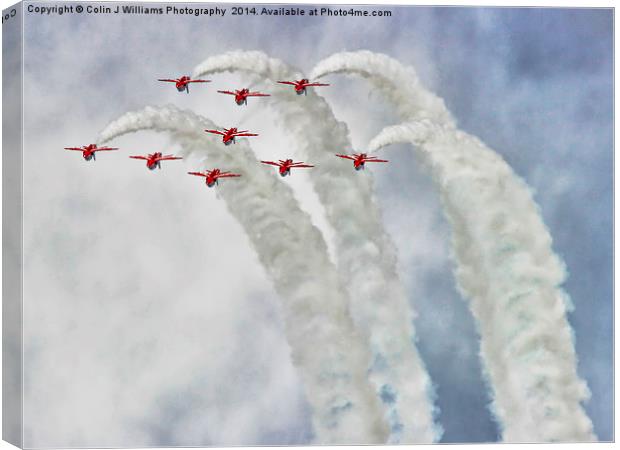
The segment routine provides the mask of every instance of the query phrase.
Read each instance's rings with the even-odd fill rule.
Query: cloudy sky
[[[600,440],[612,440],[612,82],[612,10],[444,8],[391,8],[392,18],[307,18],[108,15],[25,15],[24,269],[25,433],[26,446],[88,446],[302,444],[312,439],[309,405],[290,357],[279,300],[246,237],[215,192],[184,173],[194,168],[175,160],[154,174],[126,155],[180,149],[168,137],[149,132],[117,139],[122,152],[102,154],[92,163],[61,148],[89,144],[106,124],[125,112],[149,105],[171,104],[197,112],[225,126],[241,125],[262,134],[251,144],[259,157],[294,156],[295,138],[276,125],[274,111],[256,99],[242,109],[214,90],[242,87],[243,76],[219,75],[185,95],[155,80],[186,74],[206,58],[229,50],[261,50],[309,73],[315,63],[337,51],[366,49],[387,54],[416,69],[425,85],[442,97],[462,128],[496,150],[531,187],[554,239],[553,249],[565,260],[570,275],[565,286],[576,308],[569,318],[575,333],[580,375],[587,381],[593,397],[585,406]],[[391,165],[373,168],[384,224],[398,248],[400,271],[411,303],[417,311],[418,345],[436,387],[444,442],[497,441],[500,432],[489,411],[490,397],[481,378],[476,329],[466,303],[456,291],[449,254],[449,230],[432,183],[405,145],[390,150]],[[334,76],[322,93],[332,105],[335,116],[348,124],[354,148],[363,148],[383,127],[399,121],[389,105],[363,81]],[[331,230],[305,173],[285,179],[331,244]]]

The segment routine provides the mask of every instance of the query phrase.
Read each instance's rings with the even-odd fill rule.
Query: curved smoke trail
[[[143,130],[152,130],[170,133],[181,145],[185,156],[208,160],[209,165],[240,173],[243,181],[223,183],[217,187],[217,193],[224,200],[229,211],[242,225],[282,301],[287,338],[292,351],[293,362],[300,371],[307,397],[314,410],[313,423],[318,444],[362,444],[386,442],[388,431],[382,420],[380,406],[366,378],[366,371],[370,355],[355,330],[347,309],[346,295],[328,257],[326,245],[321,234],[312,224],[308,215],[300,209],[289,187],[281,182],[270,172],[257,169],[259,164],[248,145],[241,140],[233,150],[226,149],[202,130],[216,127],[212,122],[189,111],[180,110],[172,106],[160,107],[148,107],[136,112],[128,112],[108,125],[100,134],[98,143],[107,142],[122,135]]]
[[[446,216],[451,224],[457,283],[463,296],[470,299],[470,308],[477,321],[481,337],[481,355],[487,378],[492,382],[494,391],[494,412],[503,429],[503,439],[507,441],[595,441],[591,422],[581,405],[589,396],[587,385],[578,376],[573,333],[565,314],[571,307],[568,295],[560,288],[566,277],[565,265],[552,250],[552,240],[526,182],[516,175],[503,159],[476,138],[457,129],[442,100],[422,87],[413,69],[404,67],[390,57],[364,51],[336,54],[319,63],[312,74],[317,78],[333,73],[357,74],[367,78],[391,100],[407,123],[384,129],[369,145],[369,152],[394,143],[411,143],[439,189]]]
[[[312,91],[305,97],[299,97],[287,87],[275,84],[270,97],[273,108],[279,113],[285,129],[298,137],[299,149],[310,162],[321,168],[309,172],[315,190],[325,208],[327,219],[336,232],[336,251],[339,273],[346,283],[351,299],[351,311],[356,324],[367,335],[374,358],[370,376],[384,402],[392,429],[391,442],[426,443],[438,440],[442,432],[441,427],[434,424],[433,389],[429,376],[414,344],[413,315],[398,275],[396,249],[383,227],[373,194],[373,181],[370,173],[356,173],[349,164],[335,157],[335,153],[349,152],[351,146],[346,125],[336,120],[327,102]],[[194,69],[194,77],[224,72],[240,71],[271,81],[299,79],[301,75],[283,62],[256,51],[247,52],[237,51],[208,58]]]
[[[410,67],[406,67],[396,60],[385,55],[363,50],[362,51],[337,53],[319,62],[312,71],[312,79],[318,79],[330,74],[354,74],[365,78],[378,88],[395,106],[400,117],[404,120],[411,121],[429,119],[447,125],[456,123],[451,114],[447,109],[443,100],[423,87],[414,69]]]

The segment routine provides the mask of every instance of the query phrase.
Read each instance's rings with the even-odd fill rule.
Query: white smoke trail
[[[376,87],[394,104],[400,117],[404,120],[410,121],[431,119],[443,124],[454,124],[454,120],[451,114],[447,109],[443,100],[422,86],[414,69],[403,65],[389,56],[362,50],[363,51],[337,53],[319,62],[311,72],[312,79],[318,79],[331,74],[355,74],[368,80]]]
[[[427,372],[414,344],[413,315],[398,275],[396,249],[383,228],[380,215],[373,194],[373,180],[370,172],[358,173],[348,164],[333,154],[352,151],[346,125],[336,120],[327,102],[310,90],[307,96],[299,97],[288,87],[274,84],[279,80],[302,79],[299,73],[282,62],[257,51],[248,52],[236,51],[208,58],[194,69],[194,77],[205,76],[228,71],[241,71],[274,83],[269,93],[272,107],[279,113],[284,129],[298,138],[299,151],[318,168],[309,172],[315,190],[325,208],[327,219],[336,232],[336,252],[339,271],[348,288],[355,322],[368,338],[375,362],[371,367],[370,376],[384,402],[387,415],[392,427],[391,442],[414,443],[426,443],[438,440],[442,432],[441,427],[434,424],[433,388]]]
[[[309,216],[299,208],[290,188],[279,182],[273,173],[259,169],[259,164],[248,145],[241,140],[233,149],[225,149],[217,139],[206,134],[203,129],[216,127],[212,122],[189,111],[180,110],[172,106],[160,107],[148,107],[136,112],[128,112],[108,125],[100,134],[98,142],[104,143],[125,134],[147,129],[170,133],[183,147],[184,157],[208,159],[208,165],[242,174],[240,181],[223,182],[217,188],[217,193],[226,203],[227,208],[243,227],[281,298],[288,342],[291,347],[293,362],[300,371],[307,397],[315,413],[313,418],[316,442],[322,444],[365,444],[386,442],[388,430],[381,417],[381,408],[365,375],[370,355],[357,335],[347,309],[347,299],[333,266],[328,257],[326,245],[321,234],[312,224]]]
[[[452,227],[453,249],[456,261],[456,279],[463,296],[470,299],[470,307],[477,321],[481,337],[481,358],[494,392],[494,412],[503,430],[503,440],[513,442],[565,441],[595,441],[592,425],[581,404],[590,396],[587,386],[578,376],[573,333],[565,313],[571,307],[568,295],[560,288],[566,277],[565,265],[552,250],[552,240],[526,182],[516,175],[503,159],[477,139],[457,129],[451,116],[440,99],[421,86],[414,71],[386,56],[365,52],[336,54],[319,63],[312,76],[319,77],[332,73],[358,74],[368,79],[396,104],[403,119],[411,122],[384,129],[369,145],[369,152],[394,143],[412,143],[422,163],[427,167],[439,189],[445,213]]]

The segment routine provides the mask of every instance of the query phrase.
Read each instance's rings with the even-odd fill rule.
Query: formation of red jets
[[[239,130],[235,127],[219,130],[204,130],[206,132],[222,136],[222,141],[226,146],[236,143],[235,137],[252,137],[260,135],[244,130]],[[171,155],[165,155],[160,152],[150,154],[129,156],[129,158],[146,161],[146,167],[150,170],[161,169],[161,161],[182,159],[182,157]],[[242,175],[229,172],[223,172],[218,168],[201,172],[188,172],[189,175],[204,177],[206,186],[211,187],[218,184],[219,178],[229,178],[238,177]],[[289,175],[292,168],[311,168],[315,166],[301,162],[295,162],[291,159],[276,161],[261,161],[262,164],[277,166],[279,175],[283,177]],[[345,154],[336,154],[337,157],[353,161],[354,170],[364,169],[366,162],[389,162],[363,153],[355,153],[351,155]],[[267,97],[271,95],[258,92],[253,92],[245,88],[240,90],[230,91],[221,90],[217,93],[232,95],[237,105],[247,105],[247,97]],[[101,151],[115,151],[119,148],[99,147],[94,143],[83,147],[65,147],[65,150],[81,151],[85,161],[96,160],[95,153]],[[330,84],[311,82],[307,79],[291,81],[280,81],[276,83],[293,86],[296,95],[307,94],[307,87],[328,86]],[[176,89],[180,92],[185,92],[189,94],[189,83],[206,83],[212,80],[192,79],[188,76],[183,76],[175,79],[159,79],[158,81],[175,83]]]

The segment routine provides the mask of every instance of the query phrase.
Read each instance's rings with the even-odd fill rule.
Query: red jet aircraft
[[[279,173],[282,177],[290,175],[290,168],[308,168],[315,167],[312,165],[308,165],[301,162],[294,162],[291,158],[286,160],[277,160],[280,162],[265,161],[261,161],[262,163],[271,165],[279,167]]]
[[[224,128],[223,131],[215,130],[205,130],[206,132],[220,135],[222,136],[222,140],[225,145],[229,145],[236,142],[235,138],[238,137],[255,136],[259,135],[246,132],[249,130],[243,130],[239,131],[234,127],[229,129]]]
[[[199,79],[193,80],[188,76],[183,76],[177,79],[158,79],[158,81],[169,82],[175,83],[176,88],[180,92],[186,91],[189,95],[189,83],[203,83],[210,82],[210,80],[205,80]]]
[[[182,157],[176,157],[172,155],[164,155],[160,152],[155,152],[157,153],[149,154],[146,156],[129,156],[129,158],[142,160],[146,160],[146,165],[149,170],[153,170],[157,168],[161,169],[161,161],[168,160],[175,160],[182,159]]]
[[[239,105],[247,105],[247,97],[263,97],[270,96],[269,94],[265,94],[258,92],[250,92],[250,90],[246,88],[242,89],[233,91],[228,91],[218,90],[219,93],[221,93],[235,96],[235,102]]]
[[[240,177],[240,174],[236,174],[229,172],[222,172],[216,168],[212,170],[207,170],[204,172],[188,172],[188,174],[198,176],[205,177],[205,182],[208,187],[212,187],[216,184],[219,184],[218,179],[221,178],[236,177]]]
[[[297,96],[302,94],[307,95],[306,88],[314,86],[329,86],[329,84],[317,83],[310,83],[308,79],[303,79],[295,81],[278,81],[279,84],[293,85]]]
[[[64,148],[65,150],[82,151],[83,157],[86,161],[90,161],[92,159],[96,161],[95,152],[100,151],[109,151],[118,150],[118,148],[103,147],[99,147],[95,144],[89,144],[91,145],[80,147],[74,147]]]
[[[365,162],[390,162],[387,160],[381,160],[374,156],[369,156],[365,153],[361,153],[359,154],[347,155],[337,154],[338,157],[346,159],[353,160],[353,164],[356,171],[357,170],[364,169]]]

